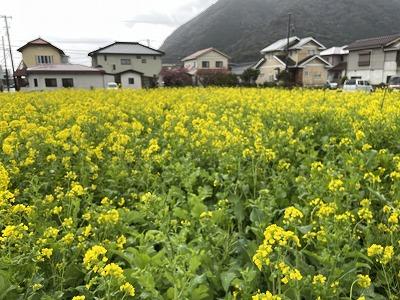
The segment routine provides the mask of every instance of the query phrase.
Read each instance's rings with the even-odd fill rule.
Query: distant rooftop
[[[346,49],[347,50],[354,50],[371,49],[375,48],[386,47],[390,45],[393,42],[399,39],[400,39],[400,33],[398,34],[383,36],[357,40],[350,44]]]
[[[288,39],[286,38],[282,39],[281,39],[271,44],[262,50],[261,51],[262,55],[263,54],[276,51],[282,51],[286,49],[288,43]],[[289,38],[289,47],[291,47],[295,44],[297,44],[300,40],[301,39],[296,36]]]
[[[349,51],[345,49],[348,46],[343,46],[341,47],[332,47],[321,52],[320,55],[323,56],[340,55],[345,55],[349,53]]]
[[[318,45],[319,46],[321,50],[326,49],[326,47],[312,37],[300,38],[296,36],[294,36],[289,38],[289,42],[287,38],[281,39],[273,43],[262,50],[261,51],[262,54],[271,53],[269,52],[284,51],[289,45],[289,50],[301,49],[303,46],[311,41]]]
[[[226,54],[212,47],[204,49],[203,49],[196,52],[182,59],[181,61],[185,61],[197,59],[199,57],[209,52],[213,51],[217,52],[222,55],[228,58],[229,59],[230,57]]]
[[[23,46],[16,50],[20,52],[27,47],[32,46],[50,46],[54,48],[59,51],[60,54],[65,55],[64,51],[57,47],[53,45],[47,41],[41,38],[37,38],[37,39],[31,41],[27,43]]]
[[[66,73],[70,72],[81,73],[103,73],[103,71],[99,69],[94,68],[78,64],[43,64],[32,67],[26,69],[27,73],[46,73],[50,72],[57,73]]]
[[[142,55],[164,55],[164,52],[143,45],[137,42],[114,42],[114,43],[98,49],[89,53],[89,56],[93,56],[95,54],[119,54]]]

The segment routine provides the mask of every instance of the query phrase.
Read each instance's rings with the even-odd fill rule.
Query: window
[[[142,63],[146,64],[147,63],[147,59],[142,59]]]
[[[202,68],[209,68],[210,65],[209,61],[202,61]]]
[[[38,87],[38,79],[36,78],[34,78],[34,87]]]
[[[308,71],[305,71],[304,74],[305,77],[308,77],[309,73]]]
[[[313,75],[315,76],[313,77],[317,78],[321,78],[321,74],[319,73],[317,73]]]
[[[153,59],[156,60],[157,60],[157,56],[153,56]]]
[[[131,59],[121,59],[121,65],[131,65]]]
[[[47,56],[39,55],[41,56],[36,56],[36,63],[39,64],[52,64],[53,62],[53,56]]]
[[[104,61],[107,61],[107,55],[104,55]]]
[[[57,79],[55,78],[45,78],[45,86],[48,87],[57,87]]]
[[[62,78],[62,86],[65,88],[69,88],[74,87],[73,78]]]
[[[136,56],[137,59],[141,59],[141,56],[139,55]]]
[[[116,65],[114,63],[112,66],[113,71],[114,70],[116,70]]]
[[[197,66],[197,62],[195,60],[193,63],[193,67],[196,68]]]
[[[316,54],[316,50],[308,50],[308,55],[315,55]]]
[[[217,69],[218,68],[223,68],[223,62],[221,61],[216,61],[215,65]]]
[[[358,66],[370,66],[371,52],[367,52],[363,53],[360,53],[359,56]]]
[[[128,78],[128,84],[133,85],[134,83],[134,78]]]

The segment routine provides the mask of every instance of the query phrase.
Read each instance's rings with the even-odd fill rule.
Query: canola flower
[[[378,298],[387,299],[400,294],[397,282],[400,265],[397,250],[400,244],[399,223],[400,159],[397,142],[400,136],[398,94],[379,90],[370,94],[300,89],[189,88],[134,91],[95,91],[62,90],[53,92],[0,94],[0,248],[5,283],[17,288],[4,298],[22,297],[34,299],[67,291],[69,296],[92,298],[164,297],[185,299],[219,297],[237,299],[302,299],[350,298],[351,288],[347,265],[363,261],[363,268],[356,271],[388,275],[379,277],[379,288],[372,289]],[[361,273],[354,280],[352,298],[369,298],[373,279]],[[136,276],[140,277],[141,286],[133,287]],[[371,260],[363,259],[365,252]]]

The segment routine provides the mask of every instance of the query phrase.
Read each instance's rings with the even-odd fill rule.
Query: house
[[[282,71],[287,71],[291,83],[304,86],[321,86],[326,83],[328,76],[328,69],[333,66],[319,55],[321,51],[326,50],[326,47],[312,37],[300,38],[295,36],[279,40],[260,51],[264,57],[257,63],[256,68],[260,69],[260,74],[256,82],[257,84],[272,83],[277,82]]]
[[[347,59],[349,51],[345,49],[348,46],[344,46],[340,47],[332,47],[321,52],[320,55],[334,67],[328,70],[328,80],[331,82],[341,83],[343,78],[347,77]]]
[[[64,51],[45,40],[41,38],[38,38],[27,43],[21,47],[16,50],[22,53],[22,60],[21,64],[28,68],[38,65],[45,64],[59,64],[68,63],[68,56],[64,52]]]
[[[121,75],[127,73],[121,73],[130,70],[136,72],[142,73],[143,86],[151,87],[156,85],[162,65],[162,58],[164,52],[148,47],[136,42],[115,42],[111,44],[89,53],[92,60],[92,67],[100,68],[108,74],[115,75],[115,82],[122,84],[120,81]],[[131,72],[131,74],[139,74],[135,73]]]
[[[103,71],[98,69],[76,64],[43,64],[27,68],[26,67],[25,73],[26,79],[28,84],[22,90],[51,90],[59,88],[80,88],[85,89],[100,88],[104,88],[106,84],[105,79],[105,75]]]
[[[246,70],[247,71],[249,69],[254,69],[258,62],[249,62],[245,63],[232,63],[228,66],[230,67],[230,72],[235,75],[238,79],[239,84],[240,83],[243,83],[242,76]]]
[[[400,75],[400,32],[399,34],[377,37],[366,39],[358,40],[352,43],[346,48],[349,52],[347,66],[347,78],[368,80],[371,84],[376,85],[383,83],[387,83],[392,76],[396,75]]]
[[[181,60],[183,63],[185,68],[190,74],[195,75],[199,70],[203,70],[220,71],[224,72],[228,71],[229,61],[230,57],[222,52],[216,49],[211,47],[206,49],[200,50],[186,57]]]

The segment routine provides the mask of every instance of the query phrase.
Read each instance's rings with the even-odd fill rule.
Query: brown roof
[[[31,41],[26,44],[18,49],[16,50],[20,52],[27,47],[32,46],[41,46],[45,45],[50,46],[54,48],[60,52],[60,54],[65,55],[64,51],[53,45],[45,40],[41,38],[37,38],[37,39]]]
[[[350,46],[347,46],[346,50],[355,50],[370,49],[384,47],[391,43],[392,42],[400,38],[400,33],[398,34],[390,35],[371,38],[365,39],[357,40],[349,45]]]
[[[204,49],[203,49],[196,52],[182,59],[181,61],[193,60],[196,59],[201,56],[209,52],[213,51],[217,52],[223,56],[224,56],[229,59],[230,57],[226,54],[212,47]]]

